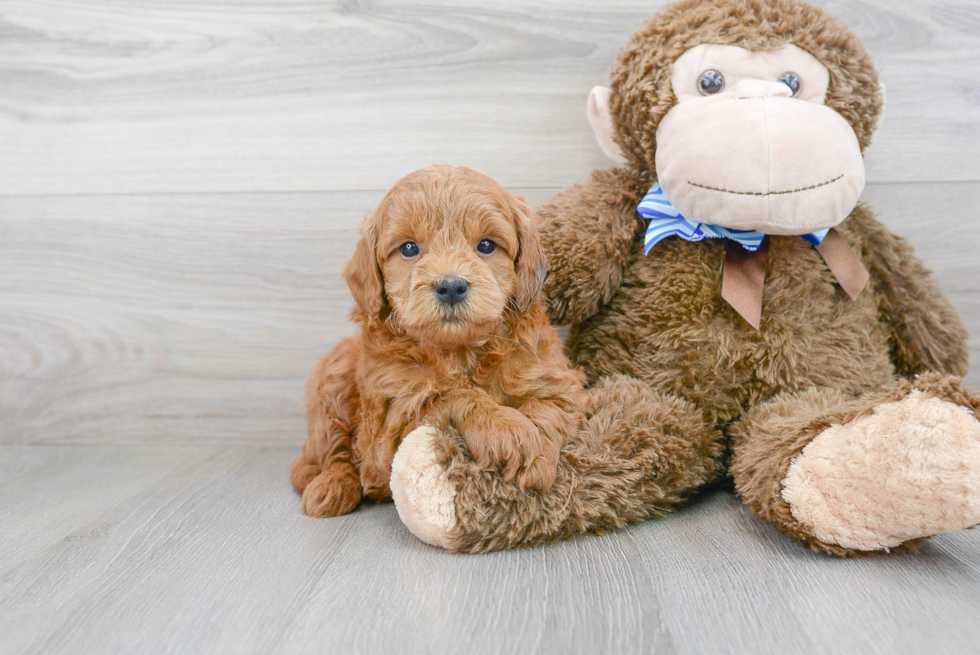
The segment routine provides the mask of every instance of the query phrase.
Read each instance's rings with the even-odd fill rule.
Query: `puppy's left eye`
[[[401,245],[399,249],[400,253],[406,258],[412,259],[420,253],[418,245],[414,242],[410,241]]]
[[[492,253],[496,249],[497,245],[492,241],[488,239],[483,239],[478,243],[477,248],[478,252],[484,254],[488,254]]]

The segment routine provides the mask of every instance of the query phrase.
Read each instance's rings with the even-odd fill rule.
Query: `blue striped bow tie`
[[[643,218],[651,220],[645,235],[644,243],[646,255],[659,242],[667,237],[676,235],[693,242],[708,238],[726,238],[736,241],[745,249],[752,252],[757,251],[766,235],[758,231],[731,229],[716,225],[689,221],[671,204],[657,181],[645,196],[636,210]],[[821,244],[829,231],[829,228],[800,236],[812,245],[817,246]]]

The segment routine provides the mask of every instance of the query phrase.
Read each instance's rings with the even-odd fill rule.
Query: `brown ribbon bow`
[[[727,240],[726,257],[723,270],[722,297],[749,323],[758,330],[761,323],[762,301],[769,245],[768,236],[756,251],[750,252],[736,242]],[[854,301],[868,283],[869,275],[854,251],[836,229],[831,229],[816,249],[849,297]]]

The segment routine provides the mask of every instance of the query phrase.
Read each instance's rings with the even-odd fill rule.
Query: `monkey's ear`
[[[369,317],[380,317],[382,310],[386,305],[382,276],[377,258],[377,249],[379,225],[379,210],[375,210],[364,222],[360,230],[361,237],[356,247],[354,255],[346,262],[342,275],[359,307]]]
[[[540,295],[547,272],[546,256],[540,243],[537,227],[533,218],[533,213],[523,196],[512,196],[512,214],[518,238],[518,252],[515,262],[518,283],[515,295],[515,301],[520,311],[526,311]]]
[[[628,162],[613,137],[613,126],[609,106],[610,89],[602,86],[596,86],[591,89],[587,104],[587,113],[589,122],[594,132],[600,147],[608,158],[621,165]]]

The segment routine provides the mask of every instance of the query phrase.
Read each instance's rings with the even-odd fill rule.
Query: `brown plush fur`
[[[506,480],[517,479],[521,488],[548,488],[554,481],[559,451],[582,420],[583,374],[571,368],[539,299],[544,259],[528,206],[485,176],[465,168],[435,166],[400,179],[363,226],[362,237],[344,273],[357,304],[352,316],[361,326],[359,336],[341,342],[314,370],[307,384],[308,439],[290,472],[294,486],[303,494],[303,511],[312,516],[331,516],[353,511],[363,494],[375,500],[388,500],[391,463],[401,439],[428,417],[456,427],[481,466],[501,469]],[[464,302],[450,307],[436,299],[435,284],[451,275],[465,280],[469,288]],[[409,240],[419,245],[420,255],[404,257],[399,248]],[[479,253],[475,247],[486,238],[497,244],[493,253]]]
[[[961,391],[957,378],[967,371],[966,328],[910,245],[880,224],[866,206],[858,205],[838,229],[870,273],[870,282],[853,303],[813,247],[797,236],[771,236],[760,330],[752,329],[720,296],[725,247],[721,240],[687,241],[671,237],[644,256],[642,238],[646,225],[635,209],[654,180],[657,123],[676,102],[670,84],[673,60],[700,43],[731,44],[758,51],[792,43],[812,54],[831,71],[827,103],[847,120],[865,149],[879,120],[882,100],[876,73],[862,45],[845,26],[822,9],[797,0],[683,0],[650,18],[624,47],[612,70],[611,108],[617,140],[629,162],[624,168],[594,172],[589,180],[567,188],[537,210],[541,240],[551,268],[545,287],[554,321],[573,324],[566,351],[594,385],[595,412],[563,452],[555,487],[528,495],[476,473],[451,438],[444,443],[444,464],[460,490],[456,503],[458,523],[452,531],[452,549],[474,551],[533,544],[648,518],[668,510],[724,469],[728,459],[738,493],[757,514],[813,549],[841,556],[867,554],[820,541],[794,519],[780,493],[790,463],[825,426],[853,419],[916,388],[977,412],[978,396]],[[909,550],[922,541],[917,538],[892,551]]]
[[[664,242],[644,257],[638,238],[618,292],[602,309],[573,328],[568,348],[571,358],[581,364],[590,380],[623,371],[642,379],[659,391],[681,397],[701,408],[709,425],[730,424],[751,408],[779,393],[817,387],[835,388],[853,396],[890,383],[900,362],[910,374],[928,370],[961,375],[966,371],[965,331],[957,315],[906,244],[886,231],[863,205],[858,207],[838,229],[863,260],[872,277],[867,289],[853,302],[846,296],[814,248],[796,236],[771,237],[761,331],[754,331],[719,295],[726,246],[717,239],[695,243],[674,239]],[[892,269],[881,255],[870,256],[870,244],[903,253]],[[540,210],[543,235],[551,235],[547,205]],[[546,247],[566,248],[545,238]],[[553,267],[552,276],[558,281],[564,275]],[[915,341],[898,337],[914,333]]]
[[[456,489],[456,523],[450,549],[462,552],[481,552],[536,545],[591,532],[600,532],[663,515],[689,497],[692,492],[718,475],[721,451],[719,436],[705,426],[692,404],[653,392],[646,385],[622,375],[602,380],[591,392],[596,410],[563,450],[555,484],[547,490],[523,491],[516,486],[500,484],[499,476],[478,465],[467,455],[462,439],[452,434],[439,442],[441,466],[445,467],[450,485]]]

